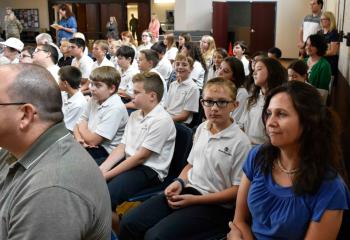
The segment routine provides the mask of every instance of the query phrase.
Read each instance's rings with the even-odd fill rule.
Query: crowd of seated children
[[[212,64],[209,66],[208,71],[207,79],[209,80],[215,77],[218,77],[218,71],[220,67],[221,63],[228,55],[227,51],[225,49],[221,48],[216,48],[214,51],[213,55]]]
[[[230,116],[230,112],[234,111],[236,105],[236,90],[232,82],[219,78],[215,78],[207,82],[203,90],[203,97],[202,102],[207,120],[199,126],[194,137],[194,143],[186,165],[177,179],[167,187],[162,195],[158,195],[148,200],[122,217],[119,239],[197,239],[193,237],[206,231],[210,231],[218,227],[227,226],[227,222],[231,217],[242,173],[242,166],[251,147],[249,139]]]
[[[133,93],[133,88],[132,77],[138,73],[140,73],[139,72],[138,68],[135,68],[132,64],[134,60],[135,52],[133,48],[129,46],[123,45],[118,49],[116,53],[117,63],[120,70],[121,76],[121,81],[118,90],[118,94],[121,96],[124,103],[128,103],[132,99]]]
[[[128,118],[128,114],[126,108],[117,92],[120,81],[120,75],[114,67],[104,66],[94,69],[90,76],[91,84],[90,88],[91,92],[91,97],[84,111],[74,129],[74,135],[76,139],[90,154],[96,161],[99,165],[104,160],[121,141],[125,126]]]
[[[86,106],[87,101],[83,94],[79,90],[81,78],[81,73],[79,69],[75,67],[71,66],[62,66],[58,72],[59,80],[59,84],[60,90],[66,93],[68,97],[63,102],[62,107],[62,111],[64,115],[64,120],[66,127],[69,131],[73,132],[74,128],[83,112]]]
[[[308,84],[297,81],[291,81],[283,85],[271,90],[267,96],[262,112],[262,116],[268,137],[265,143],[252,149],[243,167],[243,175],[238,193],[233,223],[230,224],[231,230],[227,238],[228,240],[251,239],[336,239],[346,210],[350,209],[350,195],[345,183],[346,179],[342,171],[339,129],[334,113],[323,105],[321,97],[317,90]]]
[[[263,123],[261,117],[262,111],[265,101],[265,97],[269,91],[287,81],[286,71],[279,61],[271,58],[262,58],[256,62],[255,69],[253,74],[254,78],[254,86],[252,91],[244,107],[244,110],[240,119],[239,122],[240,125],[250,139],[252,145],[263,144],[267,139]]]
[[[237,89],[237,95],[236,99],[238,103],[238,105],[232,113],[231,115],[235,121],[239,120],[244,110],[245,105],[248,98],[248,93],[245,87],[244,88],[245,76],[243,64],[241,61],[234,57],[226,57],[222,62],[218,71],[218,75],[221,77],[234,83]]]
[[[191,123],[192,119],[194,113],[198,112],[199,105],[199,101],[200,93],[198,87],[195,83],[190,77],[193,66],[193,60],[189,57],[182,54],[178,54],[174,62],[177,80],[172,82],[170,85],[167,98],[164,105],[165,108],[175,122],[183,122],[187,124]]]
[[[170,116],[164,109],[160,102],[164,91],[163,82],[158,74],[151,72],[136,74],[133,78],[134,92],[133,103],[139,110],[133,112],[130,116],[125,129],[121,142],[110,154],[100,167],[101,170],[107,182],[110,194],[113,213],[117,206],[131,197],[136,193],[146,188],[159,184],[167,175],[174,150],[176,131],[174,123]],[[118,227],[118,219],[116,214],[113,214],[113,227],[116,231]]]

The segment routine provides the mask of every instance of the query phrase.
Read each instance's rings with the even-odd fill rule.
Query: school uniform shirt
[[[109,66],[115,68],[115,67],[114,63],[113,63],[105,57],[104,58],[103,60],[100,65],[97,61],[94,62],[92,66],[92,70],[90,71],[92,71],[97,68],[100,67],[105,66]]]
[[[176,47],[172,47],[168,50],[167,50],[164,56],[166,58],[171,61],[172,60],[174,61],[176,56],[178,52],[178,49]]]
[[[248,111],[247,107],[248,101],[244,107],[244,111],[239,121],[239,124],[241,128],[242,128],[249,138],[252,144],[253,145],[262,144],[268,139],[266,134],[265,131],[264,125],[262,121],[262,112],[265,101],[265,99],[264,95],[260,92],[257,101]]]
[[[171,62],[166,58],[164,56],[159,62],[155,68],[162,76],[164,79],[166,83],[166,86],[168,86],[168,82],[171,74],[173,70]]]
[[[239,105],[231,114],[232,118],[237,122],[241,119],[240,118],[242,115],[243,114],[246,103],[249,96],[248,91],[243,87],[241,87],[237,89],[237,93],[236,100],[239,104]]]
[[[243,55],[241,59],[241,61],[243,64],[244,68],[245,76],[249,76],[250,72],[249,67],[249,60]]]
[[[71,65],[71,66],[75,66],[75,67],[79,68],[82,74],[82,78],[84,79],[88,79],[92,70],[93,63],[94,63],[92,59],[88,56],[87,55],[83,55],[79,60],[76,58],[73,59]]]
[[[88,129],[104,138],[100,145],[109,153],[120,143],[128,118],[128,114],[126,108],[118,94],[113,94],[106,100],[101,104],[92,98],[88,102],[84,112],[79,120],[80,123],[83,119],[88,122]]]
[[[48,67],[47,68],[47,69],[51,74],[54,78],[56,80],[57,84],[59,83],[59,79],[58,72],[60,69],[60,67],[56,65],[52,65]]]
[[[132,156],[142,147],[143,147],[153,152],[150,157],[142,164],[151,168],[158,173],[158,176],[161,181],[167,176],[171,160],[173,155],[175,143],[176,131],[174,123],[170,116],[159,103],[151,112],[149,112],[145,117],[140,109],[131,114],[127,124],[125,130],[121,143],[125,145],[126,158]]]
[[[193,146],[188,158],[188,163],[193,166],[188,172],[188,185],[196,189],[204,195],[205,194],[220,192],[233,186],[240,184],[242,173],[242,167],[245,160],[251,147],[250,141],[244,132],[240,128],[234,121],[229,127],[213,135],[210,131],[211,124],[207,121],[199,126],[194,137]],[[233,202],[221,205],[224,207],[231,208],[233,207]]]
[[[199,105],[199,101],[200,93],[198,87],[191,78],[189,78],[181,82],[175,81],[170,84],[168,95],[166,100],[164,106],[168,113],[172,116],[180,114],[183,110],[191,112],[189,117],[183,123],[190,123],[193,117],[192,112],[198,112]]]
[[[132,80],[133,76],[139,73],[139,72],[138,68],[134,68],[133,66],[129,66],[129,67],[125,72],[121,71],[121,81],[119,86],[119,90],[120,89],[127,92],[126,93],[130,96],[133,96],[134,92],[133,91],[133,84]]]
[[[200,62],[199,61],[195,61],[193,65],[193,69],[191,73],[190,78],[196,83],[199,88],[200,89],[204,88],[203,87],[205,75],[205,71]]]
[[[62,109],[64,116],[64,120],[66,127],[68,130],[73,131],[74,128],[80,117],[84,111],[87,103],[87,101],[83,94],[79,91],[72,96],[63,102]]]

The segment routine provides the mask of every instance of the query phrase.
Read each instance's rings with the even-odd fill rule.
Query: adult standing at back
[[[323,0],[311,0],[310,3],[311,10],[311,14],[304,17],[303,23],[299,31],[299,37],[298,48],[303,51],[304,45],[309,35],[317,33],[317,31],[321,30],[320,21],[321,13],[323,6]]]
[[[160,22],[159,21],[156,14],[154,13],[152,13],[151,20],[149,24],[149,26],[148,31],[152,33],[152,40],[153,42],[157,42],[159,37]]]
[[[61,4],[59,7],[59,14],[61,19],[60,20],[58,24],[60,25],[58,28],[58,43],[59,45],[62,39],[63,38],[70,39],[73,37],[73,33],[77,32],[77,23],[73,13],[72,12],[70,8],[67,4]]]
[[[23,28],[22,24],[20,22],[16,17],[14,13],[10,7],[7,7],[6,10],[6,14],[4,19],[5,25],[6,39],[13,37],[19,39],[20,39],[20,33],[22,32]]]
[[[129,22],[129,29],[132,33],[133,38],[135,39],[137,38],[136,34],[137,34],[138,23],[138,19],[136,18],[135,18],[134,14],[131,14],[131,18]]]
[[[317,33],[323,35],[326,42],[328,46],[327,50],[325,54],[325,57],[331,66],[332,74],[335,78],[337,75],[338,66],[339,54],[340,38],[336,27],[336,23],[334,15],[332,12],[327,11],[321,14],[321,25],[322,29]]]

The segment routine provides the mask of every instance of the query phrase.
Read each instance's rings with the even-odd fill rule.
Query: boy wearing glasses
[[[196,83],[190,78],[191,72],[193,68],[193,59],[182,54],[177,54],[175,61],[175,68],[177,80],[171,83],[169,88],[168,95],[164,105],[165,108],[172,117],[175,122],[183,122],[187,124],[191,123],[193,113],[198,112],[199,104],[199,100],[200,94],[199,89]]]
[[[120,75],[114,67],[106,66],[105,66],[94,69],[90,76],[91,82],[90,86],[92,98],[89,101],[84,112],[80,118],[74,129],[74,135],[77,141],[82,144],[99,165],[104,161],[116,146],[120,143],[128,117],[126,109],[120,97],[116,93],[118,89],[120,81]]]
[[[137,74],[133,77],[134,91],[134,96],[132,101],[139,110],[131,113],[121,143],[112,152],[100,168],[105,178],[108,182],[108,186],[111,198],[113,212],[117,206],[138,192],[144,189],[161,183],[167,175],[174,150],[176,131],[174,124],[170,116],[159,103],[162,98],[163,92],[163,84],[160,76],[156,73],[149,72]],[[117,223],[117,215],[113,214],[113,224]],[[114,225],[115,231],[117,226]]]

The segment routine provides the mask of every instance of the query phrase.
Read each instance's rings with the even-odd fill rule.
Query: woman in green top
[[[331,79],[331,69],[330,65],[327,60],[323,57],[327,50],[327,45],[323,36],[316,34],[308,36],[305,47],[306,52],[309,57],[304,60],[308,66],[308,82],[312,85],[319,89],[329,90],[329,86]]]

